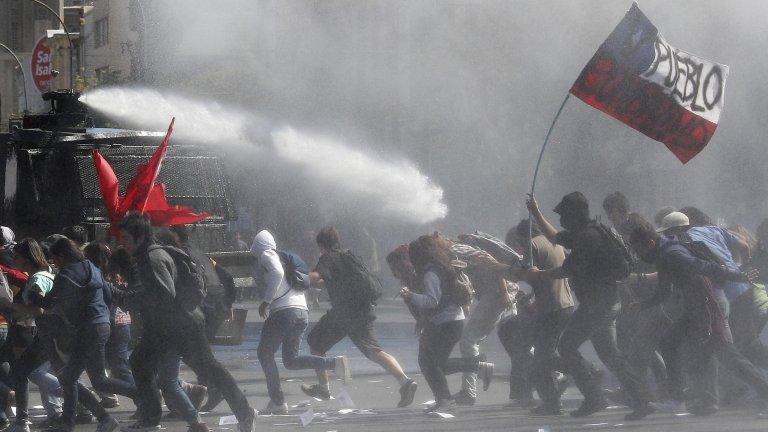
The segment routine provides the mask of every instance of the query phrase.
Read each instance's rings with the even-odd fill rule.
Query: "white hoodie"
[[[300,291],[291,288],[284,275],[284,270],[276,249],[276,244],[271,232],[262,229],[255,237],[250,252],[256,259],[254,270],[254,278],[264,284],[265,288],[263,295],[263,300],[270,303],[270,314],[282,309],[291,308],[308,309],[304,294]]]

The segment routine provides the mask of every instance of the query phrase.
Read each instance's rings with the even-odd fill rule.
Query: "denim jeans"
[[[590,340],[599,358],[616,377],[631,399],[631,407],[636,408],[642,407],[649,399],[646,383],[639,379],[630,366],[627,360],[618,348],[616,337],[616,320],[621,308],[618,298],[613,295],[602,294],[582,301],[570,317],[559,342],[558,349],[565,367],[586,400],[594,401],[603,397],[600,384],[595,378],[589,364],[579,352],[579,348],[585,341]]]
[[[79,400],[96,415],[99,420],[103,420],[107,416],[106,412],[91,392],[79,392],[78,381],[84,370],[87,374],[95,390],[122,395],[135,400],[137,393],[135,385],[129,382],[107,377],[106,372],[105,347],[110,335],[110,326],[107,322],[103,324],[88,324],[79,329],[74,341],[73,351],[68,362],[58,376],[64,392],[63,423],[68,427],[75,427],[75,409]]]
[[[284,397],[280,384],[280,378],[274,356],[278,349],[282,345],[283,363],[288,370],[331,370],[334,366],[334,359],[311,355],[307,356],[299,356],[301,339],[308,326],[308,311],[298,308],[286,308],[270,314],[266,320],[262,329],[260,341],[257,352],[259,361],[265,374],[269,396],[273,403],[280,405],[284,403]]]
[[[57,377],[52,374],[50,363],[46,362],[32,372],[29,376],[29,380],[37,386],[39,390],[42,403],[48,417],[53,418],[60,416],[62,414],[63,398],[63,391]]]
[[[110,373],[113,378],[133,384],[134,382],[129,363],[131,338],[131,332],[130,325],[127,324],[123,325],[113,325],[111,328],[111,334],[105,348],[105,358]]]
[[[149,422],[159,422],[162,414],[162,410],[155,380],[155,373],[159,370],[165,355],[169,352],[179,354],[183,360],[201,380],[214,385],[222,394],[238,420],[243,421],[251,415],[251,409],[245,396],[230,373],[215,359],[205,334],[203,326],[183,322],[179,320],[173,327],[160,325],[146,326],[141,339],[131,355],[130,360],[131,367],[138,390],[139,403],[142,408],[142,420]]]
[[[189,424],[200,423],[200,418],[196,409],[190,400],[187,394],[182,387],[179,377],[180,373],[181,357],[175,350],[168,350],[161,357],[158,367],[157,381],[166,403],[170,409],[179,413],[182,419]]]

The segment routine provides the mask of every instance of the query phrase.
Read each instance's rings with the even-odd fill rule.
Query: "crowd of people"
[[[531,409],[532,416],[562,415],[561,395],[572,381],[584,399],[570,415],[583,418],[607,408],[609,400],[632,408],[626,420],[638,420],[669,407],[704,416],[753,394],[762,417],[768,397],[768,350],[759,337],[768,320],[768,295],[763,281],[768,272],[768,221],[761,223],[755,238],[743,226],[717,227],[704,212],[693,207],[661,209],[652,224],[630,210],[627,199],[619,192],[606,196],[602,207],[611,222],[605,224],[591,216],[585,195],[573,191],[554,206],[562,231],[549,222],[532,196],[526,201],[531,217],[516,223],[503,240],[478,231],[453,238],[437,233],[423,235],[389,253],[385,261],[402,287],[398,294],[416,321],[419,369],[435,400],[425,412],[450,412],[455,405],[475,405],[479,386],[488,390],[495,368],[481,351],[481,345],[495,330],[510,358],[510,404]],[[76,225],[44,239],[23,238],[17,242],[11,227],[0,228],[0,387],[0,427],[16,432],[29,431],[29,381],[38,386],[47,417],[44,427],[71,432],[77,424],[96,421],[98,432],[113,432],[120,424],[106,410],[118,406],[117,394],[131,399],[137,408],[127,432],[142,432],[161,428],[163,398],[172,417],[184,420],[192,432],[209,430],[199,415],[225,400],[238,421],[239,432],[252,432],[257,414],[230,373],[215,357],[209,344],[221,324],[230,318],[237,291],[232,274],[191,244],[187,226],[155,229],[147,216],[131,212],[121,221],[116,243],[88,242],[86,229]],[[392,376],[399,386],[398,408],[412,405],[419,385],[383,347],[373,331],[382,284],[359,257],[343,247],[338,230],[329,226],[316,233],[319,261],[311,269],[300,256],[280,249],[268,229],[257,232],[251,246],[254,281],[262,288],[258,314],[265,320],[259,336],[258,358],[264,372],[269,399],[262,414],[288,414],[275,356],[280,348],[286,370],[315,370],[318,383],[300,387],[305,394],[323,400],[331,399],[330,372],[345,383],[352,377],[348,358],[326,354],[347,336],[362,354]],[[331,306],[306,336],[310,355],[299,355],[309,324],[307,294],[318,287],[326,290]],[[606,390],[602,368],[584,359],[579,348],[588,340],[619,386]],[[180,380],[181,361],[197,375],[197,385]],[[452,394],[446,376],[461,372],[461,388]],[[85,371],[93,390],[80,381]],[[460,356],[450,357],[457,344]]]
[[[558,230],[546,219],[532,195],[526,202],[531,215],[509,230],[504,242],[478,232],[453,241],[437,233],[423,236],[393,251],[387,259],[393,274],[404,284],[401,295],[420,326],[419,364],[437,403],[426,410],[449,410],[455,405],[473,405],[477,399],[472,373],[481,373],[489,367],[477,346],[495,328],[511,360],[510,391],[511,405],[530,408],[533,415],[545,416],[562,415],[561,396],[571,380],[583,396],[582,404],[569,414],[574,417],[586,417],[609,407],[609,401],[631,407],[625,420],[640,420],[657,411],[688,412],[699,417],[716,413],[720,406],[742,402],[752,393],[761,418],[766,418],[768,351],[759,337],[768,320],[768,298],[764,282],[768,264],[768,219],[759,226],[756,239],[742,226],[717,227],[704,212],[694,207],[661,209],[655,217],[655,226],[630,210],[627,198],[619,192],[607,196],[602,204],[610,225],[590,216],[588,200],[578,191],[564,196],[554,209],[563,230]],[[579,348],[589,339],[600,361],[620,385],[606,390],[602,369],[584,359]],[[460,392],[451,395],[444,376],[457,371],[466,372]],[[448,358],[455,344],[460,343],[462,359]],[[532,288],[529,292],[520,288],[521,281]],[[535,389],[540,402],[532,397]]]

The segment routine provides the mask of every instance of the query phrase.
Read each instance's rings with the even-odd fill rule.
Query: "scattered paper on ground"
[[[343,415],[352,414],[374,414],[373,410],[367,409],[358,409],[346,408],[338,411],[338,413]]]
[[[32,407],[32,409],[39,410],[41,410],[45,408],[41,405],[36,405]]]
[[[382,380],[369,380],[366,382],[371,383],[380,383],[384,381]]]
[[[307,426],[313,421],[314,417],[314,412],[312,407],[310,406],[307,411],[298,416],[302,427],[306,427]]]
[[[428,400],[430,401],[423,402],[422,405],[431,405],[435,403],[435,400]]]
[[[452,414],[448,413],[436,412],[436,411],[429,414],[430,417],[435,417],[445,419],[453,418],[456,417]]]
[[[305,401],[301,401],[294,405],[291,405],[291,408],[303,408],[311,405],[311,402],[308,400],[303,400]]]
[[[220,417],[219,422],[219,426],[230,425],[238,424],[238,421],[235,415],[231,415],[229,416],[224,416]]]

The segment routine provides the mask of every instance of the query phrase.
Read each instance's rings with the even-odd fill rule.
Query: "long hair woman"
[[[15,295],[13,304],[7,305],[14,311],[9,340],[11,347],[12,357],[10,373],[14,387],[17,412],[12,431],[28,431],[28,382],[31,374],[48,360],[44,344],[38,336],[35,318],[42,314],[41,304],[44,297],[52,290],[54,276],[39,244],[34,239],[25,238],[15,245],[12,253],[16,267],[30,275],[25,286]],[[9,392],[3,391],[0,395],[0,405],[5,408],[8,404]]]
[[[422,316],[424,327],[420,337],[418,360],[421,371],[434,395],[435,404],[427,408],[427,412],[444,412],[453,409],[453,401],[445,375],[458,372],[477,372],[481,369],[493,367],[476,359],[449,359],[450,353],[461,337],[465,317],[460,296],[455,295],[458,274],[452,265],[452,255],[446,243],[437,235],[424,235],[409,244],[409,256],[417,276],[422,280],[422,293],[416,293],[406,287],[401,290],[401,295],[409,306],[419,311]]]

